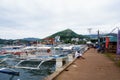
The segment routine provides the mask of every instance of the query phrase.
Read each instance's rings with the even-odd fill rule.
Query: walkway
[[[97,53],[94,49],[91,49],[87,51],[84,55],[84,58],[86,59],[78,59],[69,67],[56,78],[55,80],[120,80],[120,68],[119,68],[110,60],[102,54]]]

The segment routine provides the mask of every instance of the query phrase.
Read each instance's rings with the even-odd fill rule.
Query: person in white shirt
[[[84,59],[86,58],[82,57],[82,53],[80,51],[76,51],[75,54],[75,58],[80,58]]]

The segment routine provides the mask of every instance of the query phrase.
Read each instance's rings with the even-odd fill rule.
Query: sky
[[[66,29],[70,29],[79,34],[85,35],[86,34],[97,34],[98,29],[100,32],[100,34],[103,34],[111,32],[115,27],[116,29],[112,32],[117,32],[118,28],[120,28],[120,0],[0,0],[0,38],[5,39],[18,39],[25,38],[29,37],[42,38],[46,37],[55,33]],[[88,29],[92,29],[90,33]]]

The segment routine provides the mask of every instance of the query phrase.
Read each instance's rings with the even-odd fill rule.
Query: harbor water
[[[38,68],[36,69],[28,68],[30,69],[21,68],[17,68],[14,66],[22,60],[20,60],[18,59],[13,57],[12,55],[9,59],[8,57],[7,60],[6,60],[1,63],[0,64],[0,68],[6,68],[13,69],[21,74],[17,75],[12,75],[8,74],[0,73],[0,80],[42,80],[46,77],[54,72],[55,72],[56,66],[56,61],[54,60],[50,60],[43,62],[40,66],[38,70]],[[78,49],[78,47],[74,47],[73,49],[71,52],[71,50],[58,49],[56,50],[54,55],[54,59],[60,57],[64,57],[68,55],[69,54],[73,53],[72,51],[75,51],[81,48],[81,47],[80,45]],[[39,60],[37,61],[26,61],[19,65],[19,66],[30,67],[36,67],[42,62]],[[60,56],[57,55],[61,54],[60,55]]]
[[[43,63],[42,64],[39,68],[40,69],[30,69],[16,68],[12,67],[14,66],[20,62],[20,60],[15,58],[7,58],[7,60],[3,61],[5,62],[0,63],[0,68],[7,68],[14,69],[14,70],[19,72],[21,74],[18,76],[10,75],[8,74],[0,73],[0,80],[42,80],[47,76],[53,73],[54,71],[55,73],[55,68],[56,64],[55,60],[50,60],[46,61]],[[27,67],[37,67],[41,61],[37,60],[39,61],[25,61],[21,64],[18,66]],[[67,53],[68,55],[69,51],[65,52],[64,51],[65,55],[62,55],[60,56],[62,57],[66,56]],[[59,57],[55,55],[54,57],[57,58]]]
[[[0,80],[43,80],[43,78],[44,78],[48,75],[52,74],[55,70],[55,62],[53,61],[49,62],[51,61],[47,62],[46,62],[42,65],[41,65],[40,69],[27,69],[13,68],[11,69],[15,69],[14,70],[19,72],[21,74],[17,75],[12,75],[8,74],[0,73]],[[11,68],[11,66],[14,66],[17,62],[18,64],[18,60],[13,60],[15,59],[11,60],[13,59],[7,59],[9,60],[4,61],[6,62],[0,63],[0,68],[6,67],[7,68]],[[34,62],[29,62],[29,65],[27,61],[27,66],[32,66],[30,65],[35,66],[37,65],[35,64],[37,64],[41,61],[38,61]],[[26,63],[23,63],[23,65],[26,65]]]

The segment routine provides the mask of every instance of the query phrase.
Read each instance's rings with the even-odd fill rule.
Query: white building
[[[71,41],[74,41],[78,42],[79,40],[79,38],[72,38]]]

